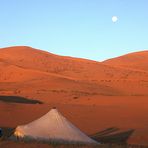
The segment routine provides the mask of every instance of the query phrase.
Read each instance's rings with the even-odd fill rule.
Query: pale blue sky
[[[18,45],[22,45],[31,46],[35,48],[43,49],[56,54],[73,56],[91,59],[100,61],[109,58],[121,55],[127,53],[142,50],[148,49],[148,0],[0,0],[0,47],[4,47]],[[119,20],[114,24],[111,19],[113,15],[117,15]]]

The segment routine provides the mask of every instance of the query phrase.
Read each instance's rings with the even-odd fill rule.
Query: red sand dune
[[[94,133],[105,128],[116,126],[123,128],[134,128],[136,131],[130,142],[146,143],[148,140],[148,129],[147,125],[148,121],[148,96],[148,71],[147,67],[148,61],[148,51],[143,52],[133,53],[103,62],[98,62],[84,59],[61,56],[56,55],[29,47],[23,46],[19,47],[0,48],[0,95],[15,95],[41,100],[46,104],[40,105],[28,105],[12,104],[0,103],[0,116],[2,117],[0,120],[0,126],[16,126],[19,124],[24,124],[40,116],[49,110],[49,108],[55,104],[61,109],[65,115],[83,130],[88,133]]]
[[[117,67],[114,67],[114,65],[109,66],[102,63],[89,60],[81,59],[77,58],[65,57],[56,55],[46,52],[28,47],[12,47],[0,49],[0,68],[2,72],[0,79],[0,82],[13,82],[18,81],[26,84],[22,84],[23,87],[26,86],[32,87],[38,87],[33,89],[38,90],[44,88],[46,92],[46,88],[50,89],[50,88],[54,89],[63,90],[64,87],[66,87],[64,90],[68,88],[73,91],[78,91],[77,86],[78,84],[81,88],[81,91],[88,93],[93,92],[93,94],[102,95],[148,95],[147,89],[148,71],[142,71],[138,69],[125,69]],[[42,84],[41,88],[38,84]],[[145,63],[145,70],[147,65]],[[23,88],[19,87],[21,90]]]
[[[128,54],[115,58],[110,59],[103,62],[104,64],[118,66],[126,68],[130,68],[134,69],[138,70],[137,69],[141,70],[148,71],[148,50],[146,51],[144,51],[132,53]]]

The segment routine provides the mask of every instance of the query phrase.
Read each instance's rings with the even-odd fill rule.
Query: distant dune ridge
[[[139,96],[148,95],[148,80],[148,65],[147,67],[148,59],[148,51],[145,51],[134,53],[129,54],[102,62],[98,62],[84,59],[61,56],[56,55],[40,50],[29,47],[23,46],[18,46],[16,47],[12,47],[4,48],[0,49],[0,82],[2,83],[0,91],[1,94],[9,93],[13,95],[18,93],[22,94],[22,96],[26,95],[33,96],[37,94],[38,96],[42,97],[42,93],[47,95],[53,92],[57,95],[67,95],[76,98],[83,96],[100,95],[114,96],[115,95],[124,95],[133,96],[137,95]],[[7,84],[11,84],[8,86]]]
[[[116,58],[108,59],[110,60],[106,60],[102,63],[104,63],[108,65],[121,66],[119,67],[129,68],[137,70],[137,69],[140,70],[148,71],[148,50],[146,51],[144,51],[127,54]]]

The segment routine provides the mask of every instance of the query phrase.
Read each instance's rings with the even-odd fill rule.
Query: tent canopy
[[[52,141],[68,143],[74,143],[93,144],[97,144],[97,142],[92,139],[85,134],[76,127],[70,122],[55,108],[52,108],[48,113],[44,115],[40,118],[28,124],[19,126],[16,129],[14,133],[14,136],[18,138],[22,138],[29,137],[33,139],[39,139]]]

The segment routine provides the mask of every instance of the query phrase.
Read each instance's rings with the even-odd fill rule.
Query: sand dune
[[[148,71],[147,67],[148,61],[148,51],[143,52],[133,53],[113,59],[102,62],[98,62],[84,59],[61,56],[24,46],[17,46],[19,47],[0,48],[0,95],[22,96],[23,97],[41,101],[45,104],[39,105],[30,105],[10,104],[0,102],[0,126],[9,126],[14,127],[20,124],[24,124],[33,120],[49,110],[54,105],[60,108],[64,113],[71,120],[83,130],[90,134],[94,133],[105,128],[116,126],[120,128],[135,128],[137,131],[130,141],[134,142],[145,143],[148,141],[147,114],[148,102],[147,104],[148,88]]]
[[[133,76],[137,78],[140,74],[142,77],[146,77],[148,75],[144,73],[146,72],[142,72],[137,69],[135,70],[128,70],[120,68],[112,67],[115,65],[111,66],[108,66],[102,63],[94,61],[76,58],[60,56],[56,55],[29,47],[12,47],[8,48],[4,48],[0,50],[0,61],[2,61],[8,64],[14,65],[22,68],[38,70],[46,72],[54,73],[74,78],[78,78],[86,80],[99,80],[104,78],[105,79],[119,79],[117,78],[124,79],[126,76],[126,80],[128,78],[133,78],[134,80]],[[133,72],[136,74],[131,74]]]
[[[22,87],[28,86],[38,91],[42,89],[42,88],[47,89],[63,90],[63,88],[65,92],[68,88],[74,91],[80,90],[85,93],[90,93],[93,89],[93,94],[102,95],[148,95],[147,89],[148,71],[142,71],[138,69],[124,69],[119,67],[104,65],[106,64],[94,61],[76,58],[60,56],[56,55],[29,47],[21,46],[23,47],[13,47],[0,49],[0,67],[1,71],[0,82],[20,82]],[[42,84],[41,85],[40,89],[38,84]]]
[[[115,58],[110,59],[103,62],[105,64],[113,66],[118,66],[126,68],[130,68],[138,70],[141,70],[148,71],[148,64],[147,66],[148,60],[148,50],[144,51],[138,52],[128,54]]]

